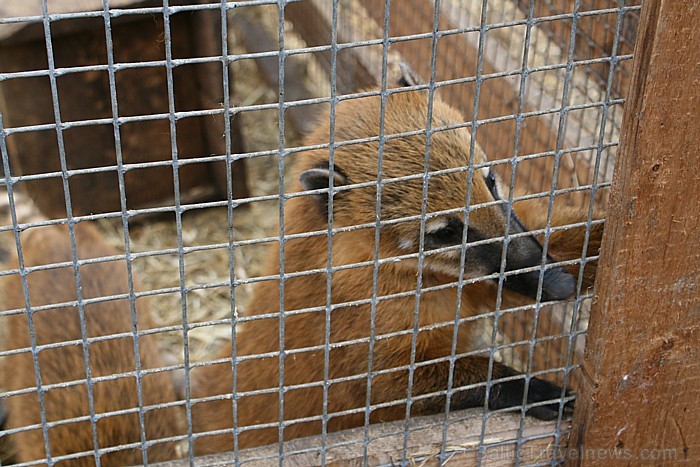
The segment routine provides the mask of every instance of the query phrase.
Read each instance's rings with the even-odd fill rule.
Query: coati
[[[192,414],[195,455],[232,450],[234,421],[240,429],[238,448],[269,444],[279,440],[280,411],[286,423],[282,435],[285,440],[322,432],[323,405],[327,406],[328,432],[364,424],[369,370],[371,374],[371,423],[403,419],[409,394],[409,366],[415,362],[411,390],[411,416],[444,411],[449,368],[458,289],[454,283],[460,275],[462,240],[467,240],[462,277],[468,280],[500,271],[502,240],[508,224],[507,272],[541,264],[543,247],[525,230],[545,227],[546,211],[531,202],[516,203],[509,221],[494,171],[485,167],[470,171],[456,169],[469,166],[470,129],[435,131],[430,138],[429,171],[438,173],[427,177],[427,198],[423,209],[424,171],[427,140],[425,133],[387,139],[381,150],[383,180],[379,212],[377,206],[378,141],[334,147],[332,166],[328,148],[296,154],[293,192],[328,189],[330,178],[339,191],[331,197],[321,190],[306,196],[291,196],[285,203],[285,235],[318,232],[312,236],[285,239],[283,248],[272,244],[265,275],[280,275],[280,253],[284,253],[283,289],[278,279],[258,283],[236,339],[236,395],[231,395],[234,378],[230,361],[192,369]],[[494,361],[489,400],[485,401],[489,367],[488,352],[473,353],[475,321],[466,321],[459,326],[451,410],[487,405],[493,410],[521,405],[525,383],[521,374]],[[380,97],[342,101],[336,106],[335,143],[377,137],[380,126]],[[426,91],[394,92],[387,97],[384,133],[390,135],[422,130],[428,122],[428,95]],[[133,348],[130,339],[115,339],[89,345],[94,374],[100,375],[133,370]],[[42,351],[38,361],[49,383],[85,378],[81,347]],[[75,284],[71,269],[30,274],[30,294],[39,298],[31,305],[75,299]],[[123,292],[123,274],[113,262],[81,267],[89,296],[106,296]],[[461,290],[460,317],[474,317],[494,310],[496,297],[492,279],[466,284]],[[97,423],[101,448],[140,440],[136,416],[103,418]],[[52,427],[52,454],[93,450],[89,423]],[[557,416],[562,389],[551,383],[534,377],[529,382],[528,404],[556,400],[531,407],[527,413],[546,420]],[[541,300],[563,299],[574,293],[576,268],[554,267],[546,269],[541,288]],[[71,257],[67,239],[51,236],[25,246],[28,264],[66,261]],[[581,257],[585,228],[558,231],[550,237],[548,261]],[[129,309],[104,301],[91,307],[110,307],[111,312],[85,311],[103,335],[130,330]],[[78,386],[45,407],[50,421],[86,414],[85,386]],[[501,308],[536,295],[540,271],[507,276]],[[183,414],[176,410],[146,413],[148,440],[181,433]],[[20,405],[17,397],[8,398],[10,428],[38,423],[37,396],[30,393]],[[11,373],[18,376],[10,389],[35,386],[31,357],[22,353],[3,365],[5,382]],[[44,314],[48,341],[79,339],[79,330],[55,325],[56,321],[75,321],[75,310],[60,310],[64,315]],[[111,256],[89,226],[76,226],[81,256]],[[155,374],[151,385],[144,384],[144,404],[174,400],[172,384]],[[39,429],[16,437],[21,460],[45,456]],[[461,115],[439,99],[434,99],[431,125],[435,129],[465,121]],[[133,379],[101,382],[107,394],[124,394],[120,407],[136,407]],[[9,318],[10,348],[27,347],[26,317],[19,315]],[[331,311],[327,315],[328,210],[332,206],[334,232],[332,238],[330,297]],[[588,212],[554,210],[552,226],[585,221]],[[308,145],[327,144],[330,130],[327,114],[306,141]],[[18,277],[6,290],[6,308],[25,307]],[[140,348],[143,367],[158,366],[157,350],[144,344]],[[375,225],[378,213],[382,222],[374,299]],[[138,452],[112,452],[114,463],[139,463]],[[592,230],[588,254],[592,255],[603,229]],[[469,222],[465,233],[464,208],[471,178]],[[167,458],[170,454],[151,447],[149,460]],[[425,254],[420,273],[422,289],[417,297],[419,250]],[[476,145],[473,164],[484,164],[487,158]],[[325,334],[330,335],[329,366],[325,367]],[[234,349],[227,344],[217,357],[230,358]],[[284,340],[284,368],[280,368],[280,340]],[[96,386],[96,403],[109,403]],[[416,306],[420,332],[414,337]],[[33,314],[38,327],[44,311]],[[83,254],[81,245],[96,249]],[[285,314],[280,315],[280,296]],[[331,381],[324,385],[325,372]]]
[[[129,413],[98,418],[96,438],[101,449],[134,443],[135,447],[100,454],[102,465],[142,464],[143,460],[140,450],[141,433],[138,413],[133,409],[139,407],[135,369],[135,349],[132,334],[131,310],[128,299],[94,302],[84,306],[87,337],[94,338],[127,332],[127,336],[89,343],[91,378],[120,375],[117,379],[93,382],[94,412],[96,416],[131,409]],[[63,307],[32,312],[42,387],[83,380],[79,384],[44,389],[43,402],[48,423],[90,416],[85,367],[78,307]],[[7,412],[6,429],[32,428],[10,435],[16,462],[29,462],[47,458],[42,430],[39,397],[35,389],[3,399]],[[0,358],[0,387],[9,392],[38,387],[30,348],[30,337],[26,313],[0,317],[0,325],[8,329],[4,350],[25,350]],[[22,234],[24,265],[28,267],[72,261],[68,230],[65,226],[38,227]],[[57,463],[68,465],[94,465],[93,432],[89,418],[48,427],[51,458],[86,452],[86,456]],[[77,290],[73,267],[33,271],[27,277],[30,303],[33,307],[77,301]],[[91,299],[129,293],[125,261],[109,261],[82,265],[79,269],[83,299]],[[152,442],[186,433],[183,415],[179,406],[145,410],[145,439]],[[88,222],[74,225],[78,256],[82,260],[118,255],[116,251],[107,245],[96,228]],[[143,407],[175,402],[177,398],[168,373],[143,374],[142,381]],[[25,309],[22,283],[18,275],[1,277],[3,310]],[[141,368],[145,370],[164,367],[155,337],[150,335],[138,339]],[[147,453],[149,462],[174,458],[180,447],[174,441],[151,445]],[[151,328],[150,316],[137,301],[136,308],[139,332]],[[48,349],[42,346],[70,341],[78,342]]]
[[[232,450],[234,418],[240,430],[240,448],[275,443],[279,438],[280,411],[285,424],[282,435],[285,440],[322,432],[323,407],[327,404],[328,432],[363,425],[368,386],[367,372],[371,369],[371,423],[405,418],[409,384],[409,366],[414,360],[411,415],[435,413],[444,409],[450,363],[443,358],[450,357],[458,287],[438,287],[456,281],[460,273],[460,246],[466,235],[467,245],[462,276],[467,279],[499,272],[503,241],[488,241],[503,236],[509,223],[510,242],[506,254],[506,271],[540,265],[543,257],[542,246],[527,231],[515,211],[508,222],[494,170],[485,167],[472,172],[468,227],[463,222],[470,172],[450,170],[470,166],[470,128],[433,132],[430,141],[429,171],[442,171],[427,178],[426,221],[421,225],[426,133],[387,139],[383,145],[381,207],[377,210],[378,141],[335,146],[330,166],[330,149],[318,149],[297,155],[295,184],[290,191],[328,190],[331,177],[337,191],[331,201],[327,192],[288,199],[285,204],[285,236],[317,231],[320,235],[285,239],[283,248],[271,246],[267,274],[280,274],[280,253],[284,254],[283,288],[278,279],[259,283],[246,316],[260,318],[243,323],[236,340],[236,403],[220,397],[231,393],[234,377],[230,362],[194,369],[191,376],[198,382],[194,397],[206,400],[192,406],[194,433],[214,432],[195,441],[197,454]],[[370,139],[379,135],[381,102],[378,96],[339,102],[336,108],[334,132],[336,143]],[[409,133],[427,128],[429,95],[426,91],[397,92],[387,96],[384,129],[386,135]],[[489,367],[488,352],[462,357],[455,361],[452,409],[483,406]],[[525,381],[512,368],[494,362],[488,408],[499,409],[521,405]],[[471,317],[494,310],[496,300],[494,282],[489,279],[462,287],[460,317]],[[565,299],[575,291],[575,276],[558,266],[544,271],[541,300]],[[581,258],[585,228],[559,231],[550,237],[550,251],[562,259]],[[518,294],[504,293],[503,308],[521,295],[535,298],[540,270],[506,277],[505,288]],[[378,214],[382,220],[378,249],[381,260],[425,252],[421,275],[423,288],[435,287],[416,296],[418,259],[414,256],[381,262],[378,268],[376,297],[383,297],[372,307],[375,248],[375,224]],[[561,398],[561,388],[538,378],[529,380],[528,404]],[[432,129],[464,122],[462,115],[437,98],[432,107]],[[472,351],[474,320],[459,326],[457,356]],[[334,306],[327,316],[328,210],[332,204],[333,229],[341,229],[332,235],[330,303]],[[327,145],[330,131],[328,115],[306,140],[307,145]],[[586,212],[556,210],[551,225],[586,221]],[[557,417],[559,402],[533,406],[527,413],[544,420]],[[542,215],[527,215],[522,218],[535,221],[530,227],[545,228],[547,213],[546,205]],[[413,345],[414,316],[417,305],[419,328],[445,323],[419,332]],[[476,145],[473,165],[484,164],[488,159]],[[331,337],[327,369],[324,365],[326,333]],[[283,369],[279,358],[282,322],[284,351]],[[233,349],[227,345],[218,357],[230,358]],[[373,334],[372,368],[369,364],[370,338]],[[515,205],[516,209],[537,206],[529,202]],[[280,408],[280,377],[285,387]],[[281,295],[286,317],[279,316]],[[591,235],[597,237],[603,230],[595,228]],[[333,383],[323,384],[325,372]],[[342,229],[365,224],[365,229]],[[589,246],[595,247],[600,238],[593,238]],[[390,181],[418,174],[410,180]],[[390,222],[409,217],[407,222]],[[451,246],[450,251],[433,252]]]

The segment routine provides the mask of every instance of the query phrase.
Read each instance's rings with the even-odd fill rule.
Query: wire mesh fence
[[[517,465],[554,465],[564,461],[600,241],[640,8],[640,1],[389,0],[187,2],[115,0],[73,2],[40,0],[0,7],[0,152],[2,159],[0,219],[0,339],[0,465],[125,465],[184,459],[184,464],[358,462],[373,465],[464,459],[479,465],[506,459]]]

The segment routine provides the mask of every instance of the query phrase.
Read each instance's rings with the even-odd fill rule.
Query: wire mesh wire
[[[576,388],[591,293],[584,286],[587,267],[598,259],[588,242],[604,221],[602,215],[611,179],[641,2],[637,1],[412,0],[258,1],[212,2],[111,0],[77,2],[40,0],[0,8],[0,153],[2,157],[0,243],[0,286],[21,288],[18,304],[0,303],[0,336],[7,344],[20,329],[22,346],[1,345],[0,402],[9,416],[0,430],[0,465],[149,463],[181,457],[184,463],[280,463],[311,453],[319,465],[338,461],[338,448],[354,448],[362,464],[444,462],[461,457],[481,466],[505,458],[517,465],[555,465],[564,461],[569,425],[567,407]],[[424,95],[424,119],[418,128],[396,131],[391,101],[404,93]],[[379,118],[371,134],[348,138],[345,107],[370,99]],[[546,300],[546,275],[558,265],[575,269],[576,286],[572,299]],[[347,180],[337,157],[371,148],[376,166],[367,181]],[[308,153],[324,154],[327,186],[298,187],[295,172]],[[462,206],[433,210],[434,180],[463,176]],[[556,407],[553,423],[532,426],[529,411],[546,403],[528,396],[540,379],[559,384],[547,403]],[[397,173],[385,168],[385,156],[406,140],[420,153],[422,170]],[[462,165],[435,166],[442,135],[469,134]],[[550,245],[558,234],[583,228],[581,256],[551,262]],[[474,239],[468,229],[479,223],[479,211],[501,208],[506,224],[501,234]],[[64,379],[47,378],[62,350],[78,349],[83,377]],[[513,276],[535,273],[531,303],[515,305],[504,298]],[[508,251],[533,234],[539,235],[538,261],[512,269]],[[128,343],[127,367],[108,375],[93,367],[110,356],[102,350],[122,340]],[[540,227],[517,231],[516,204],[539,201],[545,220]],[[98,333],[97,306],[117,303],[129,326]],[[395,189],[415,183],[421,194],[410,212],[387,216],[387,204],[396,203]],[[471,248],[497,246],[495,270],[468,275]],[[412,290],[387,289],[383,271],[399,263],[413,265]],[[325,222],[302,225],[286,208],[313,199],[320,202]],[[458,243],[434,246],[432,230],[448,216],[462,223]],[[451,296],[449,319],[426,321],[425,303],[440,292]],[[39,285],[67,270],[72,278],[70,299],[58,300]],[[343,197],[371,192],[372,209],[348,223]],[[44,319],[60,331],[63,318],[78,322],[78,333],[57,341],[36,333]],[[346,258],[338,240],[366,231],[370,254]],[[94,295],[91,271],[123,265],[113,281],[124,283]],[[387,256],[383,245],[405,225],[417,227],[411,246]],[[51,395],[85,390],[72,400],[79,415],[57,419]],[[501,192],[484,200],[471,189],[485,174],[497,173],[503,181]],[[503,409],[489,405],[506,382],[524,382],[518,400]],[[110,383],[129,381],[128,401],[102,412]],[[54,259],[54,244],[30,241],[63,226],[67,258]],[[382,324],[388,306],[409,302],[405,326],[388,328]],[[457,271],[436,282],[430,268],[440,254],[457,258]],[[485,378],[464,381],[460,362],[476,357],[486,359]],[[488,282],[496,295],[467,316],[468,297]],[[431,365],[448,367],[443,384],[428,391],[420,389]],[[449,344],[444,353],[426,357],[424,336],[441,334]],[[578,222],[555,226],[552,214],[563,205],[583,213]],[[79,450],[66,452],[59,432],[74,429],[87,439]],[[41,457],[26,459],[20,437],[39,433]],[[484,391],[475,411],[461,412],[463,391]],[[442,100],[462,113],[458,122],[436,120]],[[276,413],[271,419],[251,416],[245,401],[255,401]],[[103,430],[113,422],[136,435],[112,441]],[[370,289],[350,295],[337,292],[361,275]],[[18,400],[30,401],[38,408],[24,419],[11,411]],[[511,431],[497,431],[503,411],[518,414]],[[435,398],[443,401],[428,421],[414,418]],[[196,426],[203,406],[223,421]],[[391,365],[385,361],[387,343],[404,343]],[[382,457],[374,448],[383,440],[392,439],[392,458]],[[321,245],[300,257],[322,256],[299,267],[300,245]],[[386,400],[383,382],[392,378],[404,385]],[[304,285],[323,288],[321,302],[303,296]],[[328,130],[321,142],[299,135],[319,126]],[[17,388],[7,374],[29,374],[30,386]],[[154,399],[150,393],[160,383],[175,387],[166,397]],[[416,73],[402,88],[395,83],[406,71],[400,64],[408,64]],[[274,342],[253,343],[260,329],[275,333]],[[179,420],[159,431],[154,427],[165,413]],[[344,371],[361,348],[360,372]],[[417,438],[430,439],[431,452],[416,452]],[[331,432],[357,426],[355,436],[337,437]],[[359,326],[338,318],[357,309]],[[85,224],[97,225],[97,240],[81,231]],[[158,346],[175,360],[149,356]],[[319,435],[305,444],[289,441],[307,434]],[[209,451],[198,447],[208,440],[223,440]],[[199,459],[214,451],[232,451],[224,457]],[[236,174],[249,173],[250,193]],[[463,345],[465,328],[473,329],[470,346]],[[518,371],[504,376],[497,371],[503,364]],[[258,372],[275,384],[256,383]]]

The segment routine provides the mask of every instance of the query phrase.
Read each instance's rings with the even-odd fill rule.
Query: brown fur
[[[23,313],[0,318],[0,324],[8,328],[6,350],[25,349],[24,352],[0,358],[0,379],[4,388],[11,391],[37,387],[31,354],[26,351],[30,345],[27,315]],[[65,227],[38,228],[22,237],[25,267],[71,261],[68,232]],[[42,384],[47,385],[87,379],[82,345],[78,343],[40,351],[38,359]],[[72,267],[33,272],[28,275],[29,296],[32,307],[73,301],[77,298],[76,284]],[[33,319],[36,342],[38,346],[82,339],[77,306],[33,312]],[[135,371],[133,339],[127,337],[89,343],[92,378]],[[80,268],[83,298],[91,298],[128,293],[126,270],[123,260],[86,265]],[[48,430],[52,457],[88,451],[88,456],[63,462],[67,465],[94,465],[92,430],[89,422],[82,421],[59,425]],[[130,306],[127,300],[101,302],[84,306],[88,338],[132,331]],[[52,422],[89,415],[86,384],[52,389],[43,395],[47,421]],[[94,384],[94,410],[98,414],[138,407],[135,376],[128,376]],[[101,449],[140,441],[138,413],[105,417],[97,422],[97,437]],[[27,394],[12,396],[4,401],[8,414],[7,429],[18,428],[42,423],[37,392]],[[155,440],[185,433],[179,408],[167,408],[146,412],[146,440]],[[115,255],[116,251],[106,245],[93,225],[82,223],[75,226],[79,259],[85,259]],[[176,396],[167,373],[156,373],[142,377],[144,404],[151,405],[175,401]],[[41,428],[12,435],[17,461],[25,462],[46,458]],[[20,277],[15,275],[2,278],[4,309],[25,309],[25,304]],[[141,362],[143,369],[162,367],[159,350],[153,336],[139,338]],[[102,455],[102,465],[142,464],[140,449],[128,449]],[[156,444],[148,450],[148,461],[173,459],[177,447],[173,442]],[[139,331],[151,327],[148,315],[138,306]]]
[[[279,422],[279,356],[239,362],[236,377],[238,392],[273,389],[268,395],[240,396],[235,407],[238,427]],[[287,354],[284,364],[284,386],[317,382],[313,388],[287,389],[284,395],[284,421],[321,416],[323,404],[324,350]],[[328,414],[365,407],[366,398],[369,344],[363,341],[331,349],[329,361],[329,378],[356,377],[349,381],[335,382],[328,387]],[[409,371],[401,369],[373,377],[370,403],[388,405],[371,412],[370,422],[394,420],[405,417]],[[341,103],[337,108],[336,142],[375,136],[379,127],[379,99],[371,98]],[[384,148],[383,179],[423,173],[424,135],[388,140]],[[406,132],[426,127],[426,94],[413,92],[390,96],[386,113],[386,134]],[[334,196],[334,227],[375,222],[375,187],[340,192]],[[376,180],[378,142],[340,147],[335,152],[335,163],[352,184]],[[288,240],[284,246],[285,274],[327,267],[328,236],[322,235],[308,238]],[[468,165],[469,129],[462,129],[432,134],[430,170],[446,169]],[[326,310],[285,317],[284,348],[288,351],[324,344]],[[237,339],[237,356],[247,356],[266,352],[279,353],[279,316],[244,323]],[[284,311],[326,306],[326,273],[285,279],[284,286]],[[385,185],[382,196],[382,221],[421,213],[422,179]],[[370,337],[370,304],[333,309],[330,318],[330,342],[334,344]],[[338,266],[374,260],[374,228],[334,234],[332,265]],[[369,266],[337,271],[332,276],[332,304],[368,299],[372,296],[373,267]],[[413,329],[415,295],[380,301],[376,307],[375,336]],[[430,177],[427,213],[464,206],[467,172]],[[287,234],[327,230],[327,213],[309,196],[287,200],[285,214]],[[420,298],[419,326],[454,322],[457,288],[422,293]],[[377,296],[416,290],[416,259],[383,264],[378,271]],[[229,400],[200,403],[192,407],[195,433],[233,428],[233,403]],[[374,349],[373,372],[410,364],[411,333],[376,341]],[[418,333],[415,360],[419,363],[451,355],[452,325]],[[230,363],[196,369],[193,374],[201,391],[196,397],[208,397],[232,393],[232,372]],[[449,369],[446,362],[420,366],[414,373],[412,397],[446,389]],[[421,222],[417,220],[382,227],[379,252],[382,258],[409,253],[396,244],[402,238],[416,238]],[[462,288],[461,317],[477,315],[494,308],[493,284],[478,283]],[[478,356],[458,359],[455,369],[455,387],[487,381],[488,357]],[[259,283],[247,316],[279,312],[279,284],[277,280]],[[503,235],[503,218],[497,206],[472,211],[469,222],[492,236]],[[552,236],[550,250],[563,258],[579,257],[582,247],[581,230],[563,232]],[[422,279],[424,288],[456,280],[444,273],[448,258],[441,254],[426,257]],[[245,431],[239,435],[240,448],[277,442],[279,431],[277,427]],[[197,454],[230,450],[234,447],[231,434],[203,437],[195,443]],[[322,432],[321,420],[298,422],[284,427],[284,440]],[[332,416],[327,424],[329,432],[364,424],[364,411],[357,409],[355,413]],[[440,411],[444,407],[444,397],[418,398],[411,407],[412,416]],[[433,126],[463,121],[462,117],[442,102],[435,101]],[[328,160],[328,150],[318,150],[299,156],[297,175]],[[481,175],[474,174],[472,185],[472,205],[492,200]],[[459,327],[457,353],[469,352],[474,327],[468,323]],[[328,141],[329,127],[326,119],[305,143],[322,144]],[[279,273],[279,246],[272,247],[266,274]],[[585,220],[585,215],[565,210],[555,221],[563,223]],[[494,379],[515,373],[497,362],[492,370]],[[543,227],[547,217],[524,215],[533,228]],[[473,400],[461,400],[458,392],[452,399],[453,407],[475,405]],[[486,158],[476,146],[475,163],[484,163]],[[220,353],[221,358],[232,355],[229,345]],[[303,188],[296,182],[291,191],[299,191]],[[595,245],[601,231],[593,231]],[[464,399],[474,395],[464,391]]]

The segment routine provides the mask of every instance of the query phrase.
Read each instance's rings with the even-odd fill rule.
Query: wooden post
[[[700,133],[700,67],[700,5],[695,2],[646,0],[636,47],[632,85],[627,103],[596,287],[597,297],[591,315],[581,391],[578,398],[569,453],[569,465],[609,465],[612,458],[616,464],[637,465],[641,462],[657,465],[700,465],[700,235],[700,155],[698,148]]]
[[[221,25],[220,14],[217,10],[199,12],[194,15],[191,34],[193,51],[197,56],[202,57],[221,54]],[[199,91],[198,96],[201,109],[214,108],[221,105],[224,101],[222,78],[223,69],[220,63],[213,62],[200,64],[196,68],[196,75]],[[201,126],[205,149],[208,154],[225,154],[227,149],[224,136],[225,128],[225,113],[205,119],[199,119]],[[231,164],[231,177],[232,195],[234,199],[246,198],[250,196],[247,177],[246,160],[241,159]],[[208,164],[210,175],[216,186],[219,197],[225,199],[227,195],[227,180],[226,161]],[[241,127],[239,119],[233,117],[230,123],[231,141],[231,153],[236,154],[241,154],[245,152]]]

